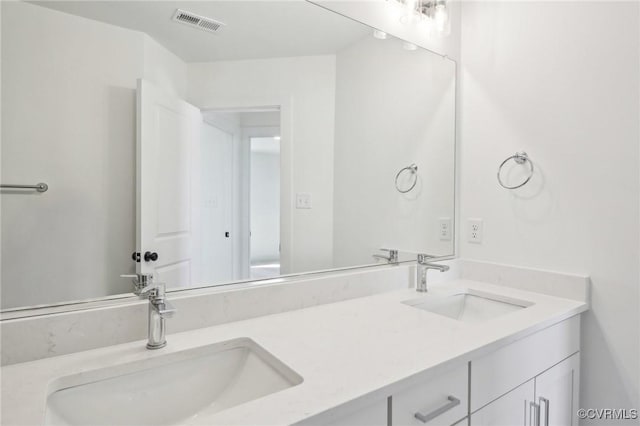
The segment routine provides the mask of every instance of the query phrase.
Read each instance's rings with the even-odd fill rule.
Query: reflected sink
[[[210,415],[223,410],[300,384],[304,379],[250,339],[242,338],[100,370],[96,370],[62,378],[52,384],[47,402],[45,425],[165,425],[178,424],[197,416]]]
[[[513,312],[518,311],[534,304],[523,300],[510,298],[490,293],[467,289],[456,291],[456,292],[444,295],[438,294],[430,294],[422,298],[401,302],[415,308],[424,310],[448,317],[462,322],[475,323],[488,320]]]

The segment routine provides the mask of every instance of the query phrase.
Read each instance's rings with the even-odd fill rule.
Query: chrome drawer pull
[[[543,397],[539,397],[540,406],[542,404],[546,405],[545,406],[545,421],[544,425],[547,426],[549,426],[549,400]]]
[[[530,404],[530,409],[529,422],[530,426],[540,426],[540,405],[535,403],[536,402],[531,401]],[[533,421],[531,420],[531,416],[533,413]]]
[[[460,404],[460,400],[453,396],[448,396],[447,398],[449,402],[442,406],[443,407],[438,408],[427,414],[423,414],[419,412],[415,413],[415,417],[422,422],[426,423],[442,414],[447,411]]]

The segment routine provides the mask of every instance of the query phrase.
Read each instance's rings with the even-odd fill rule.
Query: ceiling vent
[[[186,11],[185,10],[177,9],[173,17],[174,21],[182,23],[201,30],[213,33],[219,33],[223,28],[226,24],[221,22]]]

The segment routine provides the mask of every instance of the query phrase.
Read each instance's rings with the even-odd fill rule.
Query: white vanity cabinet
[[[572,426],[578,423],[575,412],[578,406],[579,372],[579,352],[580,318],[576,316],[522,339],[471,362],[471,408],[470,426]]]
[[[576,411],[578,407],[579,369],[580,317],[574,316],[495,350],[445,368],[419,378],[414,378],[410,384],[375,403],[357,406],[348,404],[308,420],[304,424],[351,426],[363,425],[378,426],[577,426]]]

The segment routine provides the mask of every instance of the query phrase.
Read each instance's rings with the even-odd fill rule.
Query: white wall
[[[135,246],[135,80],[143,76],[160,83],[175,82],[168,86],[184,89],[186,69],[181,72],[179,61],[143,34],[21,2],[2,2],[2,122],[2,181],[17,183],[47,182],[51,187],[47,193],[2,194],[2,307],[19,306],[94,297],[130,291],[130,283],[119,278],[120,274],[134,270],[130,255]]]
[[[281,167],[282,188],[290,188],[281,192],[282,260],[282,273],[314,270],[326,268],[332,264],[333,194],[333,159],[335,84],[335,56],[314,56],[306,57],[284,58],[188,64],[189,86],[187,100],[202,109],[282,105],[281,151],[283,160]],[[293,206],[295,192],[308,192],[313,194],[313,210],[295,210]]]
[[[635,408],[639,406],[639,272],[640,253],[638,236],[640,231],[639,192],[639,97],[640,81],[639,7],[637,2],[471,2],[463,4],[462,51],[461,219],[461,257],[569,272],[586,273],[593,278],[592,310],[583,316],[581,408]],[[536,174],[523,190],[509,191],[498,187],[494,171],[503,159],[519,150],[527,150],[536,165]],[[481,246],[467,243],[464,228],[468,217],[484,218],[484,240]],[[591,423],[601,425],[606,421],[598,420]]]
[[[453,240],[441,241],[438,234],[438,217],[448,217],[454,221],[455,121],[455,63],[423,50],[405,51],[398,39],[378,40],[369,36],[337,54],[335,170],[334,191],[334,261],[337,266],[372,263],[372,254],[382,247],[440,255],[453,254]],[[415,188],[407,194],[398,193],[395,186],[395,177],[399,170],[413,163],[418,166],[418,180]],[[405,187],[411,182],[400,182]]]
[[[143,49],[142,53],[144,58],[144,78],[151,81],[168,92],[182,99],[186,98],[187,88],[187,68],[186,63],[146,34],[140,34],[143,38]]]

